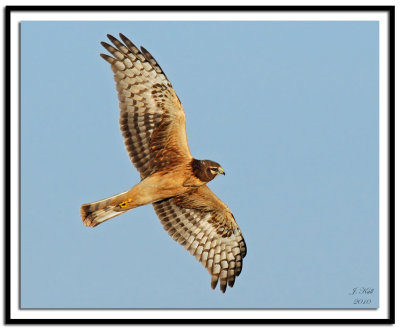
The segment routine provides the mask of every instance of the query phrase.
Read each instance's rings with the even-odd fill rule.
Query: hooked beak
[[[219,174],[221,174],[225,175],[225,173],[223,169],[221,168],[223,167],[219,167],[218,170]]]

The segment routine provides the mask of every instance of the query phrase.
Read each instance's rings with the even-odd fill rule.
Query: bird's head
[[[222,167],[216,162],[209,160],[202,160],[204,161],[206,165],[206,169],[207,173],[210,177],[214,178],[220,174],[226,175]]]
[[[194,175],[202,181],[204,182],[208,182],[212,180],[217,176],[221,174],[225,175],[225,173],[221,166],[216,162],[209,160],[195,160],[195,158],[192,162],[192,167]]]

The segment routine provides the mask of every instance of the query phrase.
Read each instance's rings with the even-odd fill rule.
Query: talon
[[[128,206],[128,205],[132,203],[132,199],[127,199],[129,200],[124,201],[121,203],[119,205],[120,208],[124,208]]]

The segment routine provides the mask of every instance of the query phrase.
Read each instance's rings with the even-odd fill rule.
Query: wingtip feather
[[[218,281],[218,275],[212,275],[211,284],[211,288],[214,290],[216,288]]]
[[[109,63],[111,64],[115,63],[116,60],[114,60],[116,59],[108,55],[104,54],[101,53],[100,56]]]

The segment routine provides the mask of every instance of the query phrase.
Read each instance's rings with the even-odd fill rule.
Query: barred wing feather
[[[119,34],[122,42],[110,35],[108,37],[113,45],[103,42],[101,43],[113,56],[101,54],[101,57],[111,64],[119,100],[120,114],[120,126],[131,161],[138,170],[142,179],[154,173],[192,159],[187,141],[184,110],[171,84],[159,65],[149,52],[142,47],[141,51],[127,38],[123,34]]]
[[[214,290],[219,280],[221,292],[225,292],[227,284],[232,288],[236,278],[241,272],[244,258],[246,254],[246,245],[240,229],[228,207],[224,205],[206,185],[204,185],[188,193],[152,204],[156,213],[160,219],[164,228],[173,239],[185,247],[208,270],[211,275],[211,286]]]

